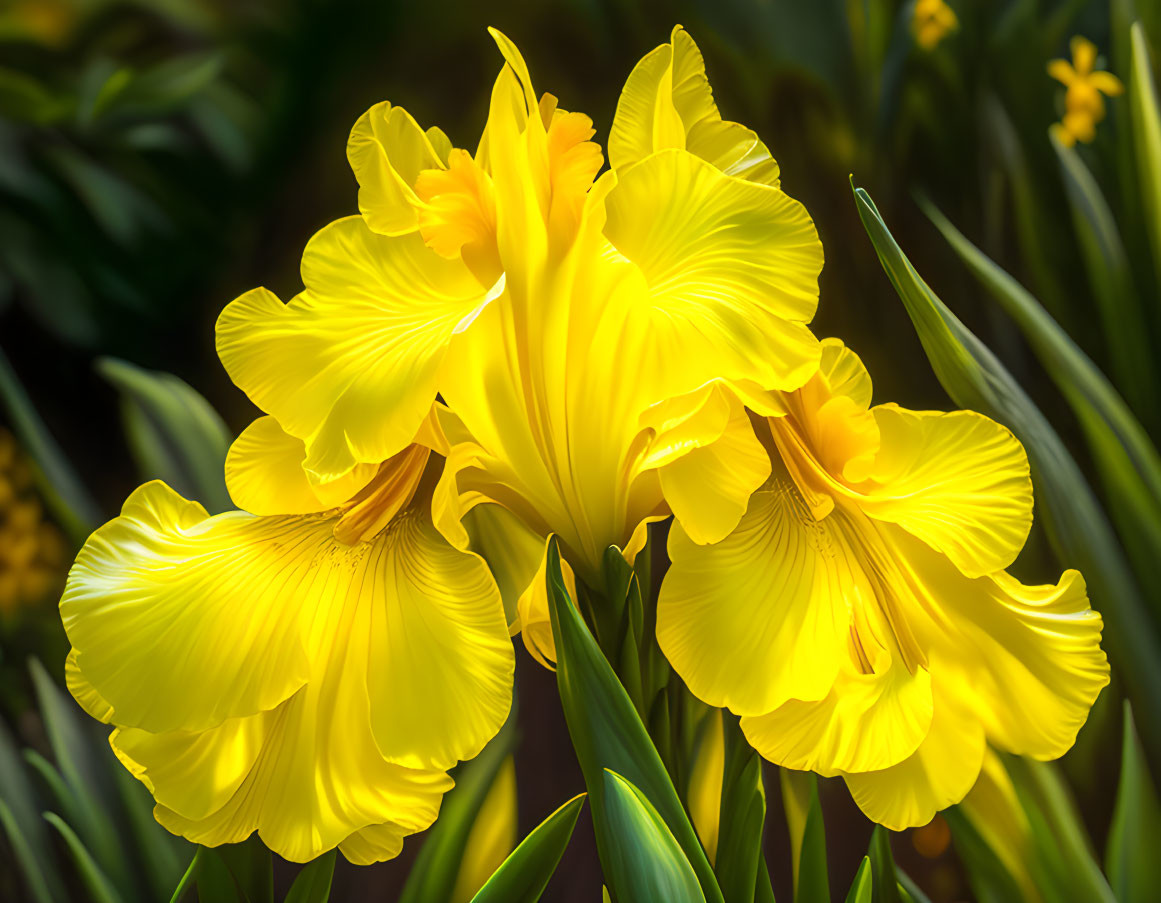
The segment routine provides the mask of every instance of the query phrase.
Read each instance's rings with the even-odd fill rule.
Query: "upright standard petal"
[[[687,32],[678,25],[672,32],[670,42],[659,46],[640,61],[629,76],[619,100],[609,140],[609,153],[612,167],[621,169],[640,161],[656,151],[673,147],[686,149],[727,174],[777,187],[779,183],[779,167],[755,132],[735,122],[723,121],[714,101],[700,50]]]
[[[232,379],[288,433],[304,441],[307,452],[305,466],[317,484],[327,483],[346,475],[359,463],[383,461],[409,444],[436,397],[439,368],[452,335],[469,322],[489,297],[461,260],[447,260],[426,247],[418,233],[391,238],[374,234],[357,216],[335,222],[318,233],[307,246],[303,260],[304,291],[286,306],[266,290],[251,291],[225,308],[217,323],[218,354]]]
[[[686,151],[664,150],[617,174],[617,182],[607,196],[605,234],[616,250],[639,268],[648,289],[636,296],[622,295],[632,306],[626,312],[626,347],[643,352],[642,378],[657,384],[654,401],[691,391],[712,379],[750,380],[767,389],[793,389],[803,384],[818,366],[819,347],[806,325],[815,313],[823,254],[813,222],[803,206],[775,188],[730,178]]]
[[[348,140],[347,157],[359,183],[359,208],[369,228],[384,235],[401,235],[418,229],[418,212],[422,202],[414,189],[420,173],[426,170],[441,170],[447,165],[449,149],[444,136],[437,130],[426,133],[405,110],[384,101],[373,106],[356,121]]]

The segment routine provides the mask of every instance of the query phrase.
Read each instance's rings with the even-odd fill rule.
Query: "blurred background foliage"
[[[225,302],[257,284],[291,297],[303,244],[321,225],[357,209],[344,149],[348,128],[369,105],[387,98],[469,147],[481,125],[499,59],[483,27],[497,25],[524,49],[538,87],[591,116],[603,141],[627,72],[680,21],[701,45],[722,114],[757,129],[781,163],[784,188],[812,211],[826,250],[817,333],[841,336],[867,360],[878,399],[918,408],[973,405],[1009,424],[1030,448],[1037,477],[1038,523],[1016,570],[1025,581],[1053,580],[1062,566],[1082,566],[1105,621],[1115,680],[1060,768],[994,758],[969,800],[923,830],[877,838],[835,781],[794,787],[767,768],[766,848],[777,898],[791,900],[800,881],[816,880],[843,899],[870,844],[872,864],[891,854],[932,901],[1039,898],[1157,900],[1159,883],[1142,882],[1141,832],[1161,830],[1152,790],[1161,760],[1161,592],[1155,574],[1161,555],[1161,303],[1161,125],[1156,98],[1161,12],[1157,0],[741,0],[398,3],[391,0],[0,0],[0,435],[0,801],[7,846],[0,853],[0,899],[147,899],[177,882],[194,853],[148,819],[148,801],[59,691],[66,648],[54,601],[73,550],[140,480],[160,476],[215,511],[228,507],[219,467],[226,445],[254,413],[215,361],[212,323]],[[520,655],[520,707],[532,728],[505,736],[426,843],[410,842],[401,860],[359,871],[339,861],[334,873],[335,899],[422,897],[434,863],[458,862],[467,845],[477,876],[442,875],[442,898],[465,900],[516,842],[583,785],[552,676]],[[599,900],[601,887],[587,808],[550,891],[553,900]],[[1077,35],[1096,45],[1091,69],[1111,71],[1126,90],[1089,93],[1049,76],[1049,60],[1064,59],[1085,76]],[[680,788],[705,846],[718,842],[714,795],[692,784]],[[238,891],[259,853],[243,848],[200,870]],[[580,804],[568,804],[537,832],[566,842]],[[487,832],[473,820],[506,800],[517,815]],[[289,892],[296,870],[280,866],[266,900]],[[38,889],[16,863],[71,862],[45,869]],[[13,848],[11,824],[31,824],[27,850]],[[709,745],[693,779],[724,758]],[[1133,698],[1141,743],[1120,703]],[[306,878],[330,884],[330,862]],[[868,193],[852,203],[849,176]]]

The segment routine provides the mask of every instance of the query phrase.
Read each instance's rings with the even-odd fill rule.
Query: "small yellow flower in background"
[[[1069,750],[1109,672],[1100,644],[1101,617],[1090,609],[1080,573],[1067,570],[1057,585],[1025,586],[1005,573],[1025,542],[1033,514],[1028,461],[1018,441],[1004,427],[975,412],[915,412],[890,404],[871,407],[871,380],[858,357],[834,339],[824,341],[821,369],[803,389],[781,395],[782,413],[762,419],[762,440],[772,457],[772,476],[754,496],[738,527],[719,543],[699,544],[679,522],[669,536],[670,569],[662,585],[657,615],[658,644],[696,697],[736,712],[749,742],[767,759],[788,768],[844,777],[858,805],[873,820],[895,830],[927,824],[937,811],[961,800],[976,781],[985,755],[985,741],[1011,752],[1047,760]]]
[[[517,781],[514,758],[510,754],[505,760],[485,798],[467,838],[455,885],[449,903],[468,903],[513,850],[517,844],[518,816]]]
[[[11,616],[20,608],[44,601],[63,584],[67,555],[66,544],[58,529],[46,520],[41,504],[33,489],[31,471],[27,462],[20,453],[14,438],[7,430],[0,428],[0,615]]]
[[[1098,50],[1092,42],[1081,36],[1074,36],[1071,41],[1072,63],[1063,59],[1054,59],[1047,64],[1047,73],[1066,87],[1065,100],[1065,112],[1060,123],[1053,125],[1053,134],[1064,146],[1073,146],[1077,141],[1088,143],[1094,140],[1096,126],[1106,115],[1104,96],[1116,96],[1124,91],[1123,85],[1117,77],[1106,71],[1094,69]]]
[[[954,11],[944,0],[916,0],[912,21],[912,30],[918,44],[925,50],[932,50],[951,32],[958,28],[958,19]]]

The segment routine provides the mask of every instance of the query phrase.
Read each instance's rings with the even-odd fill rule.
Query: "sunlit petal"
[[[345,475],[358,463],[383,461],[410,443],[436,396],[438,371],[452,333],[486,300],[486,292],[460,260],[447,260],[426,247],[418,233],[393,238],[373,234],[357,216],[335,222],[317,234],[308,245],[302,262],[305,291],[285,306],[267,290],[251,291],[228,306],[217,321],[218,354],[233,380],[263,409],[276,417],[283,429],[307,443],[306,467],[321,484]]]

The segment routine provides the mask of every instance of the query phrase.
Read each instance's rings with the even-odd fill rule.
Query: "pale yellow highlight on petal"
[[[332,508],[349,499],[373,478],[378,468],[378,464],[358,464],[344,477],[320,486],[313,486],[302,466],[307,452],[303,441],[284,432],[274,417],[267,415],[254,420],[231,445],[225,464],[226,483],[233,502],[239,508],[255,515],[282,515],[315,513]]]
[[[712,705],[726,707],[741,715],[762,715],[793,699],[820,700],[829,694],[846,654],[850,607],[856,604],[873,604],[873,591],[859,570],[845,537],[828,522],[815,523],[793,488],[780,481],[773,489],[756,492],[737,529],[718,544],[696,545],[678,523],[672,527],[669,540],[671,566],[663,582],[657,609],[657,638],[663,652],[696,697]]]
[[[927,824],[938,811],[962,800],[976,781],[982,765],[986,747],[984,731],[978,720],[972,717],[971,707],[959,697],[960,687],[971,681],[968,674],[941,667],[939,678],[933,682],[935,705],[930,730],[918,749],[904,761],[885,770],[843,775],[856,803],[871,820],[897,831]]]
[[[420,202],[414,190],[417,177],[424,170],[443,168],[448,153],[443,149],[447,137],[437,130],[429,130],[426,134],[406,111],[387,102],[382,102],[372,107],[358,119],[350,134],[347,147],[348,160],[360,185],[359,208],[369,228],[381,234],[395,236],[414,231],[418,226],[417,212]]]
[[[302,259],[305,291],[285,306],[269,291],[255,289],[226,307],[217,323],[218,354],[231,377],[263,410],[275,416],[285,431],[305,441],[307,450],[305,465],[316,486],[345,476],[359,463],[378,463],[409,445],[436,397],[438,372],[450,337],[486,302],[487,294],[461,261],[444,259],[426,247],[418,233],[392,238],[372,233],[359,217],[349,217],[324,228],[309,243]]]
[[[978,576],[1007,568],[1015,559],[1027,537],[1032,521],[1032,488],[1028,460],[1022,446],[1007,428],[975,412],[915,412],[888,403],[872,409],[880,436],[880,448],[868,475],[875,485],[863,489],[859,504],[863,511],[875,519],[896,523],[952,560],[965,575]]]
[[[652,153],[668,148],[684,148],[729,175],[778,187],[780,170],[766,147],[753,131],[735,122],[722,120],[706,76],[704,60],[695,42],[680,25],[674,28],[669,43],[659,46],[644,57],[632,71],[621,94],[609,140],[609,154],[612,167],[619,170],[641,161]]]
[[[658,372],[650,378],[662,383],[651,403],[693,390],[712,379],[752,381],[767,389],[793,389],[803,384],[816,369],[820,348],[806,326],[817,306],[822,250],[815,227],[802,205],[775,188],[730,178],[686,151],[665,150],[620,173],[607,197],[605,234],[616,249],[640,268],[649,289],[628,309],[628,330],[641,330],[656,351]]]
[[[468,835],[449,903],[468,903],[512,851],[517,844],[517,787],[515,762],[510,754],[504,761],[484,800]]]

